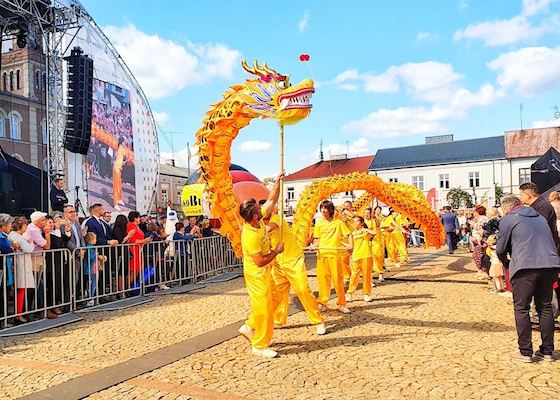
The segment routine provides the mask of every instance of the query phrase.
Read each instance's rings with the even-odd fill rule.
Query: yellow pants
[[[385,250],[384,241],[383,237],[380,235],[373,240],[371,242],[373,261],[373,271],[379,273],[383,273],[384,260],[385,256],[384,254]]]
[[[392,234],[393,233],[387,232],[383,233],[384,241],[385,248],[387,249],[388,256],[392,261],[394,263],[398,263],[398,256],[397,249],[394,237]]]
[[[280,300],[274,311],[274,324],[285,325],[287,321],[289,304],[290,287],[292,288],[300,301],[306,312],[311,324],[318,324],[323,322],[324,320],[319,310],[318,303],[309,286],[304,258],[303,256],[294,260],[290,260],[282,264],[276,263],[272,270],[272,276]]]
[[[402,262],[406,262],[408,259],[408,255],[405,238],[404,234],[401,231],[395,230],[390,234],[393,236],[393,240],[395,244],[396,250],[398,254],[401,263]]]
[[[326,305],[330,297],[331,285],[331,278],[334,283],[335,289],[337,296],[337,304],[342,305],[346,305],[343,277],[341,257],[335,256],[324,256],[318,255],[317,262],[317,276],[319,296],[318,297],[318,302],[324,305]]]
[[[357,288],[359,281],[361,275],[363,279],[363,283],[362,292],[365,295],[371,295],[372,274],[372,270],[373,260],[370,256],[370,258],[365,258],[353,261],[352,266],[352,273],[349,286],[348,293],[353,293]]]
[[[251,313],[246,323],[254,331],[252,339],[252,346],[259,349],[263,349],[269,347],[273,332],[274,324],[273,315],[274,307],[279,301],[279,296],[274,285],[271,274],[271,268],[270,264],[264,267],[248,267],[244,266],[244,277],[249,297],[251,308]]]
[[[345,281],[349,281],[352,273],[351,264],[351,253],[349,252],[345,252],[342,256],[342,262],[343,280]]]

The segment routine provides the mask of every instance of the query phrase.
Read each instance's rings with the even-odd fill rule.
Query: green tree
[[[455,209],[465,207],[470,209],[473,205],[471,194],[464,190],[459,187],[458,188],[454,188],[449,191],[446,197],[450,205]]]
[[[494,184],[495,196],[495,204],[497,205],[501,204],[501,199],[505,194],[505,193],[502,187],[497,184]]]

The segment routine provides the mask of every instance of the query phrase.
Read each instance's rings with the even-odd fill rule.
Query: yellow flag
[[[204,184],[191,184],[183,187],[181,198],[182,211],[185,216],[198,216],[203,214],[203,200]]]

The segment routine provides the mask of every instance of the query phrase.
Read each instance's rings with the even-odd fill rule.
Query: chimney
[[[173,159],[166,159],[165,161],[164,159],[164,164],[175,167],[175,160]]]

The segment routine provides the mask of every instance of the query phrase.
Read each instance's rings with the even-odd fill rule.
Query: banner
[[[181,201],[182,209],[184,216],[199,216],[203,214],[203,195],[205,184],[192,184],[190,185],[185,185],[182,190]]]

